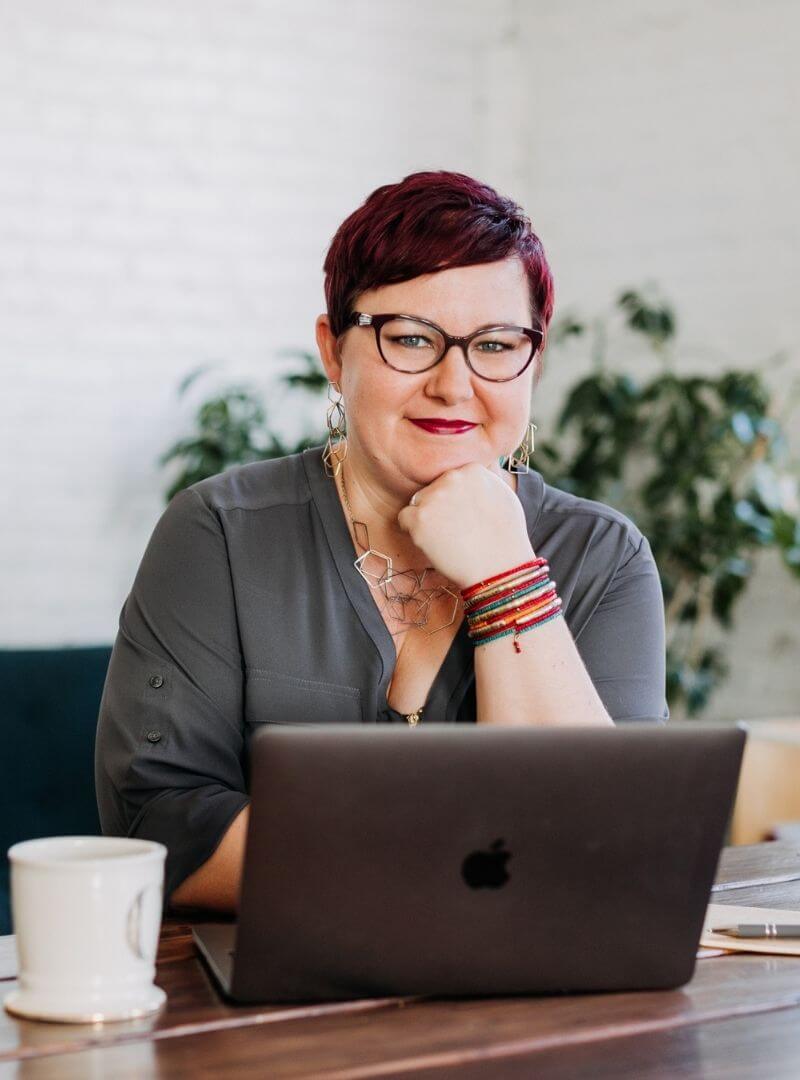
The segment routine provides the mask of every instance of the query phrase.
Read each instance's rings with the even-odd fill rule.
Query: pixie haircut
[[[554,292],[551,272],[540,240],[532,230],[530,220],[518,205],[480,181],[460,173],[445,171],[426,171],[409,174],[399,182],[378,187],[338,228],[324,260],[326,304],[332,332],[337,337],[345,330],[357,296],[366,290],[413,279],[419,275],[452,268],[497,261],[516,255],[524,266],[529,285],[533,324],[546,332],[553,312]]]

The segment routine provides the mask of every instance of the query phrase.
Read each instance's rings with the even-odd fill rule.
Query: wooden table
[[[305,1007],[228,1005],[220,996],[193,947],[188,923],[170,918],[162,929],[156,981],[168,994],[167,1006],[153,1018],[107,1025],[72,1025],[17,1020],[2,1010],[0,1017],[0,1077],[43,1078],[131,1077],[323,1077],[332,1080],[410,1075],[421,1078],[465,1077],[609,1078],[744,1077],[796,1080],[800,1073],[800,958],[735,954],[699,960],[692,982],[675,991],[474,1000],[391,998]],[[800,847],[777,843],[725,849],[712,898],[716,902],[800,909]],[[10,939],[0,939],[0,962],[10,954]],[[14,979],[0,980],[0,997],[14,987]]]

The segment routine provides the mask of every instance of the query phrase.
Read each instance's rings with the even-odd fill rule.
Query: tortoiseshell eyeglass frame
[[[432,368],[442,361],[449,350],[454,345],[461,348],[467,365],[474,374],[483,379],[494,382],[507,382],[518,378],[529,366],[541,345],[544,337],[542,329],[521,326],[499,325],[483,327],[466,336],[456,336],[447,334],[440,326],[425,318],[402,313],[380,313],[370,314],[354,311],[348,319],[347,330],[352,326],[371,326],[375,334],[376,345],[382,360],[391,368],[402,373],[419,374]],[[429,327],[441,335],[444,342],[444,349],[440,357],[425,368],[410,371],[396,367],[387,360],[381,348],[380,331],[384,324],[395,319],[407,319]],[[528,336],[532,344],[531,354],[524,366],[515,375],[500,379],[491,378],[476,370],[470,362],[468,353],[469,345],[473,339],[492,331],[513,330],[522,332]]]

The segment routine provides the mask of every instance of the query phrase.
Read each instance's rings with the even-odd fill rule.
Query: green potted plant
[[[173,444],[159,459],[159,466],[178,470],[166,491],[167,502],[179,491],[202,479],[216,474],[233,465],[284,456],[325,442],[326,435],[309,435],[289,446],[271,427],[263,391],[247,383],[228,386],[200,403],[195,414],[193,432]],[[313,394],[320,394],[327,385],[327,378],[314,353],[291,349],[282,352],[298,356],[304,366],[280,377],[285,386]],[[183,379],[178,388],[178,397],[184,397],[211,368],[203,367],[193,371]]]
[[[594,369],[569,390],[550,440],[537,441],[536,466],[550,483],[581,496],[611,504],[630,516],[649,539],[658,566],[664,591],[667,638],[667,692],[670,705],[693,716],[701,712],[728,671],[722,647],[707,642],[711,623],[730,629],[736,606],[753,572],[756,552],[767,547],[777,547],[789,572],[800,577],[800,529],[797,474],[790,461],[783,419],[777,415],[775,399],[759,372],[729,369],[714,375],[677,375],[671,346],[676,332],[675,314],[668,305],[631,289],[619,294],[612,314],[588,322],[569,316],[554,327],[554,345],[579,336],[588,341]],[[638,337],[657,366],[646,382],[614,370],[609,361],[610,324]]]

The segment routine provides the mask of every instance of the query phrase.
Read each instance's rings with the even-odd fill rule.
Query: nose
[[[464,349],[461,345],[451,345],[437,365],[429,373],[427,391],[429,395],[438,397],[445,401],[454,403],[466,400],[473,396],[473,374],[467,364]]]

